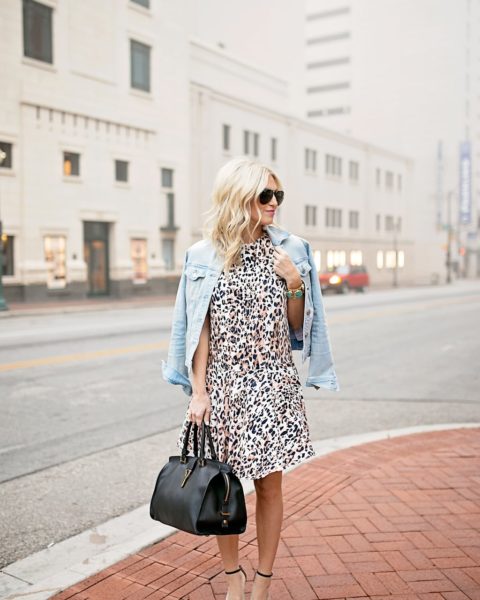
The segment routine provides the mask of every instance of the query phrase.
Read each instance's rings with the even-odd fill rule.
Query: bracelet
[[[286,292],[286,295],[288,299],[292,299],[300,298],[304,295],[304,291],[305,287],[303,281],[300,286],[298,288],[292,289],[288,288]]]

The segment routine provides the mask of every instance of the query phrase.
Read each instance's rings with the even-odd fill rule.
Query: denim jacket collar
[[[278,226],[274,225],[267,225],[262,228],[267,232],[270,237],[272,241],[273,245],[278,245],[285,239],[290,236],[290,233],[286,230],[283,229]]]

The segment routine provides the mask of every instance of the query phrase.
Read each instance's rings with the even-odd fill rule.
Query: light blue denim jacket
[[[180,385],[188,396],[193,393],[190,378],[193,357],[196,350],[214,287],[221,273],[223,265],[209,240],[202,240],[192,245],[186,252],[184,263],[175,303],[170,342],[167,361],[162,361],[163,378],[170,383]],[[307,241],[277,226],[267,224],[264,228],[272,240],[273,245],[280,245],[289,255],[296,266],[305,285],[305,298],[303,327],[295,331],[289,326],[292,350],[302,350],[302,364],[309,356],[310,362],[305,386],[339,391],[339,387],[333,361],[319,281],[310,246]]]

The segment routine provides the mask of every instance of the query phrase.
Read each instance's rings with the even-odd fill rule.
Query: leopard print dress
[[[206,386],[212,405],[210,425],[219,460],[228,463],[237,476],[248,479],[257,479],[298,463],[314,455],[307,422],[301,384],[296,366],[293,361],[287,316],[286,281],[274,272],[273,259],[274,247],[269,236],[264,232],[256,241],[242,245],[242,260],[240,265],[235,265],[227,276],[222,272],[213,291],[210,304],[210,332],[209,353],[206,375]],[[181,447],[188,421],[186,417],[177,443]],[[192,452],[191,441],[188,450]]]

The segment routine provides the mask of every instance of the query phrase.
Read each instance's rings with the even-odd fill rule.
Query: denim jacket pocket
[[[309,264],[308,257],[306,257],[294,262],[302,278],[305,278],[308,274],[311,269],[311,265]]]
[[[206,280],[206,276],[208,271],[207,267],[205,267],[194,265],[188,265],[185,270],[186,280],[186,296],[188,308],[191,308],[192,301],[197,301],[200,295],[203,285]]]
[[[206,276],[207,272],[207,267],[194,265],[188,265],[186,268],[186,277],[190,280],[195,281]]]

